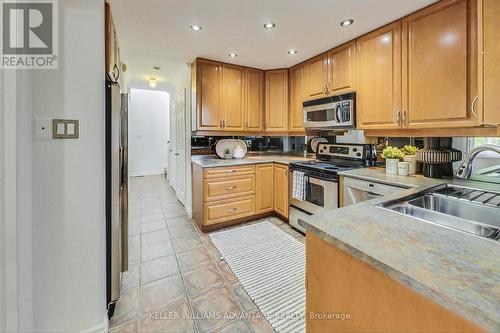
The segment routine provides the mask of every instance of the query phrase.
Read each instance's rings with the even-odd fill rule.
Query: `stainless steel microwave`
[[[304,128],[307,130],[324,130],[342,128],[355,128],[355,92],[346,94],[333,96],[311,101],[307,101],[303,103]]]

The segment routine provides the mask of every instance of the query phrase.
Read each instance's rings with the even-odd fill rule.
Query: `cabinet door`
[[[401,22],[399,21],[357,39],[357,53],[359,74],[357,88],[357,107],[358,127],[364,129],[388,129],[399,128],[400,124],[401,94]]]
[[[269,164],[260,164],[256,165],[256,214],[271,212],[274,210],[274,188],[273,184],[274,180],[273,178],[274,172],[273,163]]]
[[[289,193],[288,186],[289,188],[288,175],[288,166],[280,164],[274,164],[274,210],[283,217],[288,218]]]
[[[353,91],[355,88],[355,78],[356,74],[355,61],[355,42],[352,41],[329,52],[328,55],[328,88],[329,94],[338,94],[344,92]]]
[[[497,88],[500,87],[500,47],[498,39],[498,34],[500,30],[500,1],[496,0],[484,0],[484,29],[484,67],[483,71],[484,79],[484,122],[487,124],[500,124],[500,95]]]
[[[266,79],[266,130],[271,131],[286,132],[288,128],[288,70],[272,70],[265,73]]]
[[[289,131],[304,131],[303,124],[303,111],[304,91],[304,65],[299,65],[290,69],[290,114]]]
[[[225,131],[238,130],[244,130],[244,87],[245,89],[244,80],[245,70],[241,67],[224,64],[222,73],[222,86],[223,108],[223,128]]]
[[[403,19],[403,101],[402,116],[403,126],[408,126],[414,128],[428,128],[463,127],[479,125],[480,121],[479,116],[480,103],[477,102],[478,91],[477,74],[477,12],[475,0],[445,0]],[[475,111],[471,109],[473,103]]]
[[[245,124],[245,129],[255,131],[263,131],[264,113],[264,75],[262,70],[246,69],[246,108],[245,113],[246,117]]]
[[[328,56],[326,53],[310,59],[306,63],[306,71],[305,69],[306,83],[307,99],[314,99],[324,97],[327,95],[327,89],[326,84],[328,80]]]
[[[222,68],[221,63],[203,60],[197,60],[197,103],[197,130],[221,130],[222,111],[221,104],[221,76]]]

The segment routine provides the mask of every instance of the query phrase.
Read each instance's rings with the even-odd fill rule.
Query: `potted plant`
[[[409,174],[411,175],[416,173],[416,153],[418,149],[418,148],[412,145],[405,145],[402,149],[402,150],[404,154],[403,161],[408,162],[409,164]]]
[[[386,173],[388,174],[397,175],[398,173],[398,163],[404,156],[404,154],[399,148],[395,147],[387,146],[382,152],[382,156],[386,161]]]

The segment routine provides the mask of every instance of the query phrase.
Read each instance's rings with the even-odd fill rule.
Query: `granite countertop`
[[[245,158],[241,159],[233,159],[229,160],[221,159],[216,156],[212,155],[206,155],[192,156],[191,162],[200,166],[203,168],[216,167],[233,166],[253,164],[268,163],[275,163],[288,164],[292,162],[302,161],[307,160],[313,160],[315,156],[304,157],[303,155],[283,154],[272,154],[248,154]]]
[[[299,220],[300,225],[310,232],[331,243],[404,284],[419,293],[489,331],[500,332],[500,242],[481,238],[454,230],[428,223],[376,206],[382,202],[403,197],[443,183],[452,183],[486,189],[498,189],[498,185],[450,179],[429,179],[418,176],[402,177],[385,175],[382,168],[369,168],[343,172],[345,176],[396,185],[410,187],[394,194],[312,216]]]

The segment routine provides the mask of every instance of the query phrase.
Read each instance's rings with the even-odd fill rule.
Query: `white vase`
[[[408,162],[409,164],[409,175],[412,175],[416,173],[416,155],[405,155],[403,159],[403,161]]]
[[[399,159],[393,159],[387,158],[385,159],[386,165],[386,174],[397,175],[398,175],[398,163]]]
[[[408,162],[398,162],[398,172],[399,176],[408,176],[409,174],[409,167],[410,163]]]

